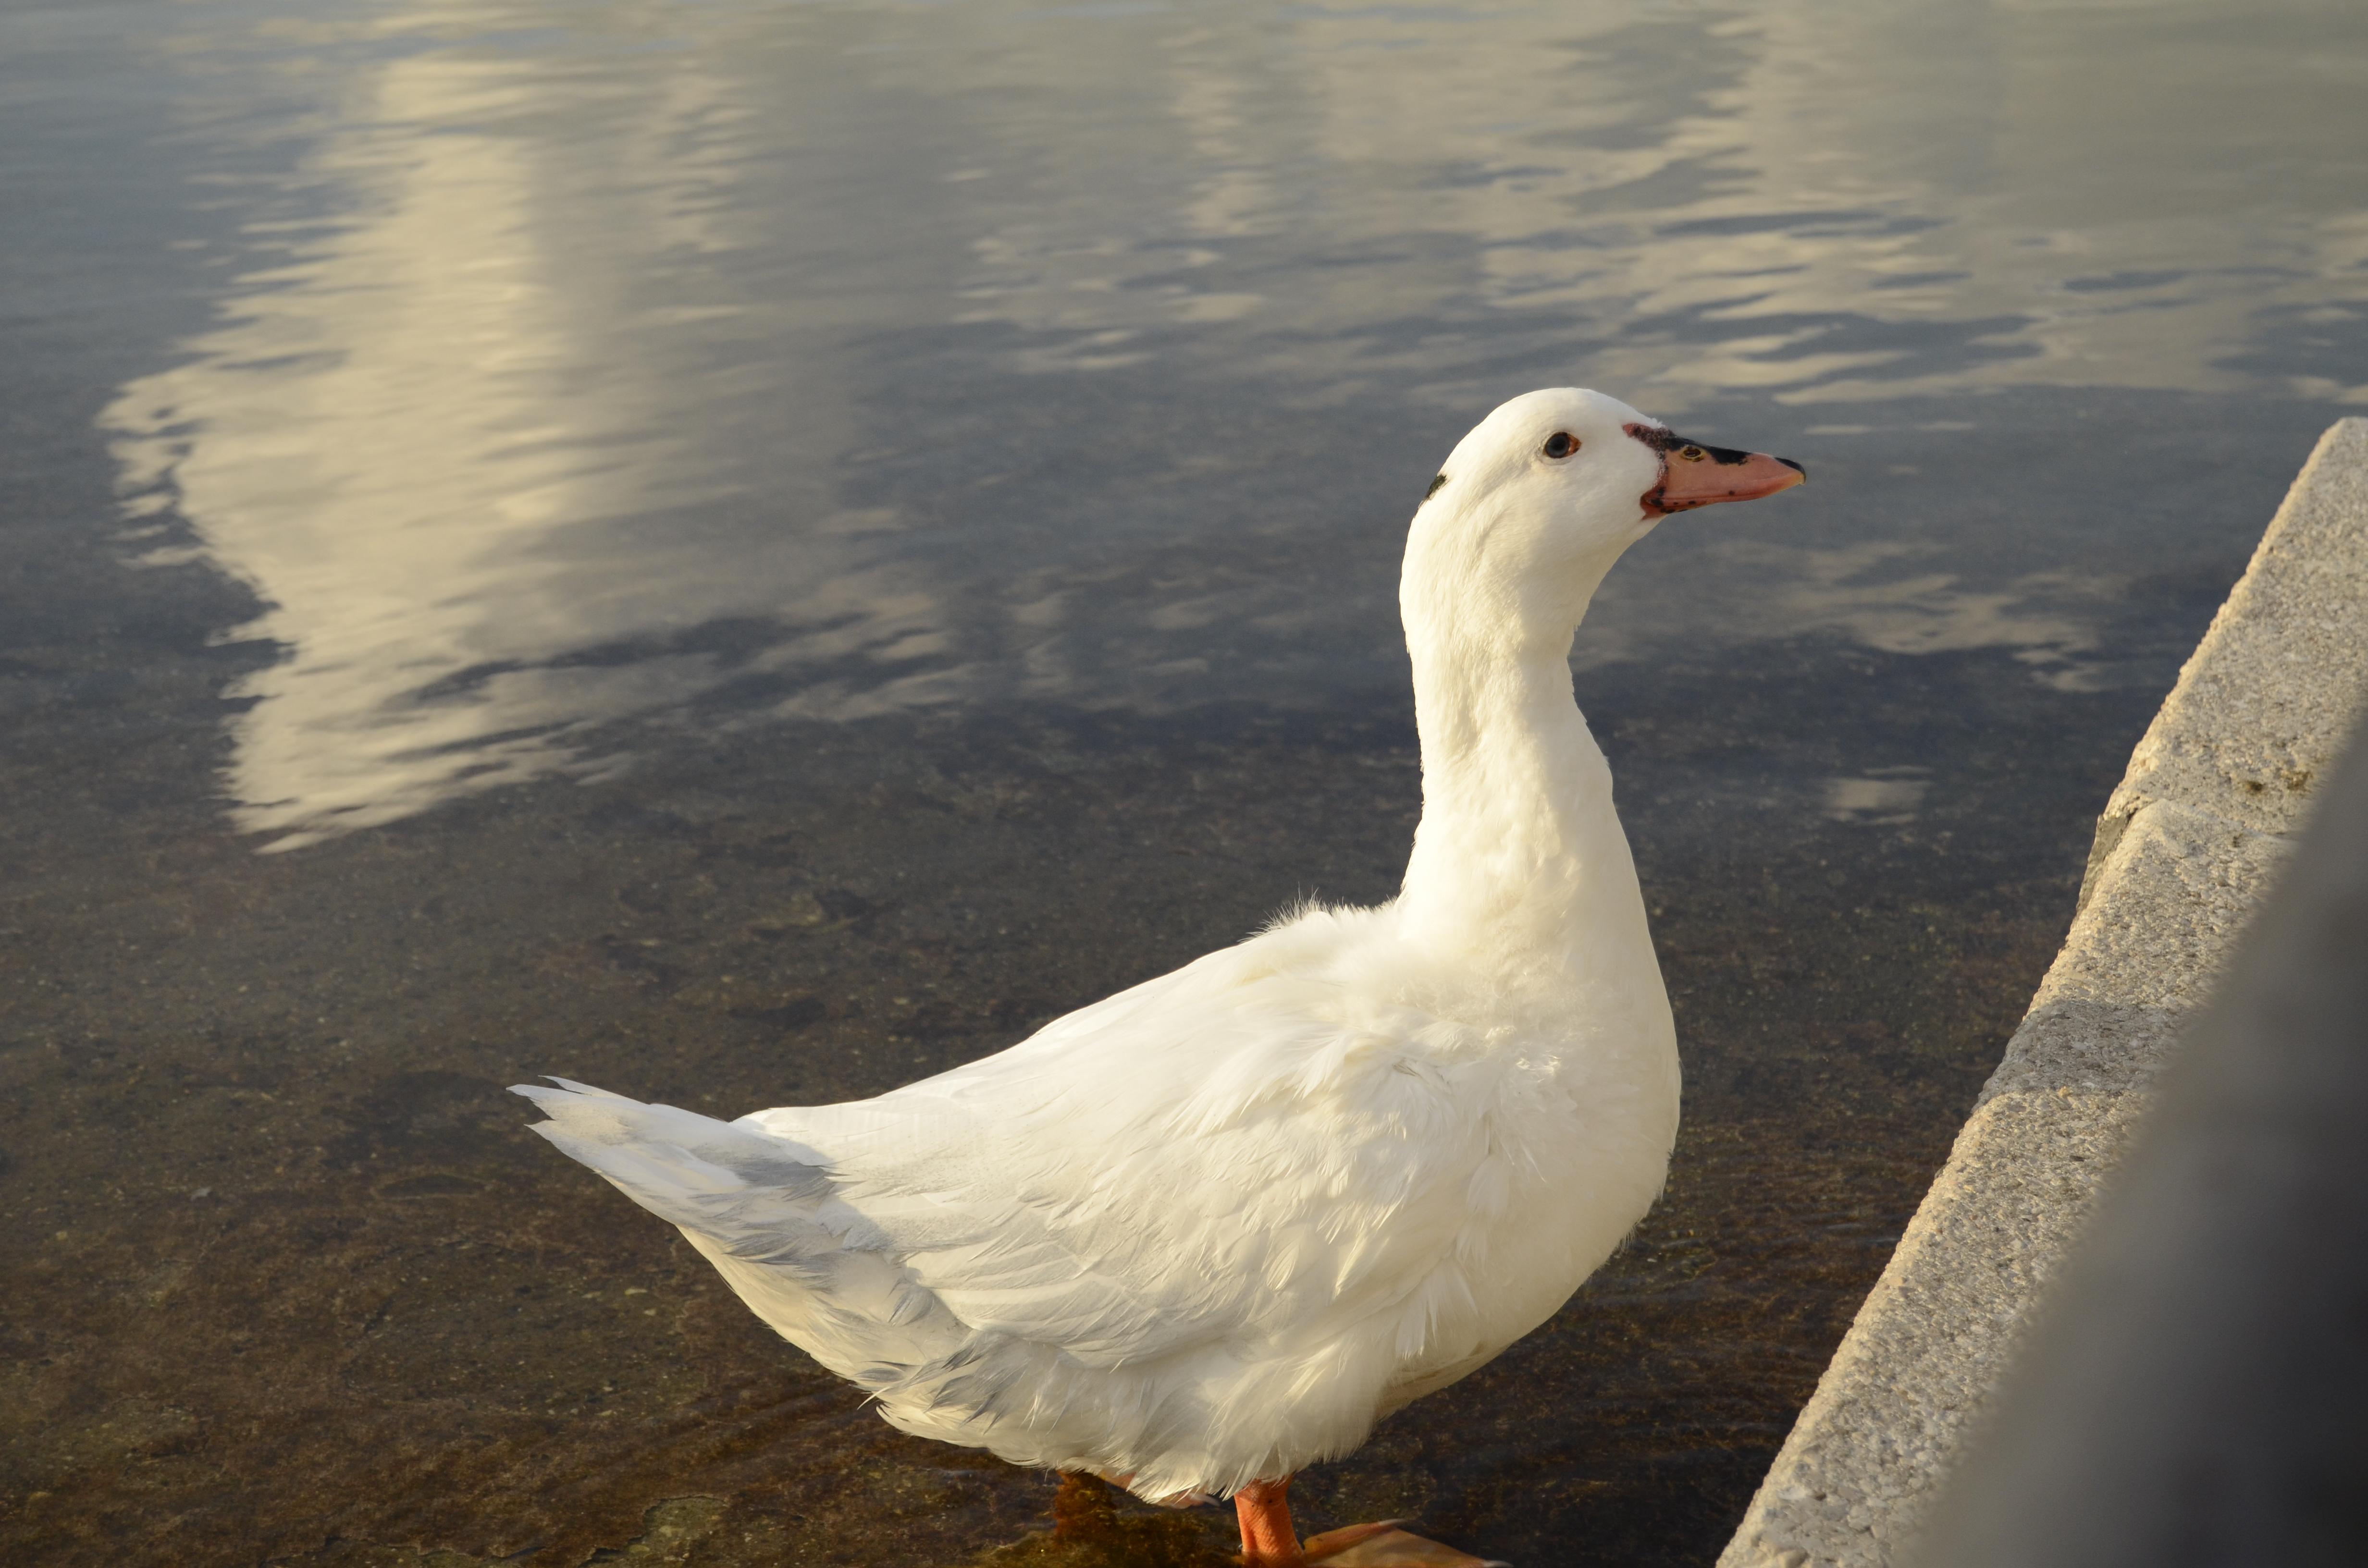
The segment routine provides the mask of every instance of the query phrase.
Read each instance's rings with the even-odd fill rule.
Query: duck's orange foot
[[[1507,1568],[1400,1528],[1401,1520],[1343,1527],[1308,1539],[1302,1545],[1302,1555],[1310,1568],[1321,1563],[1322,1568]]]

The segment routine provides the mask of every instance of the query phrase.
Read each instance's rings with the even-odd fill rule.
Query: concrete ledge
[[[2100,1185],[2121,1160],[2180,1030],[2202,1004],[2268,890],[2368,693],[2368,419],[2352,418],[2328,430],[2143,740],[2102,814],[2073,928],[1939,1176],[1719,1561],[1722,1568],[1871,1568],[1893,1563],[1985,1415],[2039,1297],[2087,1220]]]

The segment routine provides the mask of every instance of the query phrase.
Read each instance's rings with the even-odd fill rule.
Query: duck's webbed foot
[[[1254,1483],[1235,1494],[1242,1534],[1244,1568],[1507,1568],[1406,1531],[1397,1520],[1342,1527],[1299,1542],[1292,1528],[1287,1501],[1288,1480]]]
[[[1345,1527],[1309,1538],[1300,1548],[1305,1563],[1322,1568],[1509,1568],[1507,1564],[1490,1562],[1403,1529],[1397,1520]]]

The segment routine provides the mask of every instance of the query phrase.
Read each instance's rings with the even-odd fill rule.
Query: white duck
[[[1378,908],[1309,908],[1242,942],[1056,1020],[1009,1050],[861,1103],[760,1110],[729,1123],[581,1086],[519,1086],[551,1118],[534,1129],[684,1233],[764,1322],[872,1396],[893,1426],[1036,1467],[1097,1473],[1156,1502],[1235,1497],[1248,1565],[1476,1561],[1383,1526],[1338,1531],[1301,1547],[1284,1497],[1294,1471],[1359,1448],[1382,1416],[1477,1369],[1557,1310],[1640,1220],[1663,1187],[1680,1098],[1673,1026],[1606,764],[1575,704],[1567,653],[1588,602],[1615,560],[1669,512],[1775,494],[1805,477],[1788,460],[1689,443],[1609,395],[1554,388],[1506,402],[1457,445],[1413,519],[1400,588],[1422,754],[1423,810],[1400,896]]]

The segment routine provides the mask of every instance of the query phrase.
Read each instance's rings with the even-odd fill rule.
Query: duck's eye
[[[1560,460],[1567,457],[1579,449],[1581,444],[1578,439],[1566,432],[1556,432],[1544,442],[1542,449],[1543,455],[1550,459]]]
[[[1700,461],[1706,456],[1704,449],[1697,445],[1689,444],[1681,448],[1677,454],[1680,459],[1690,461]]]

